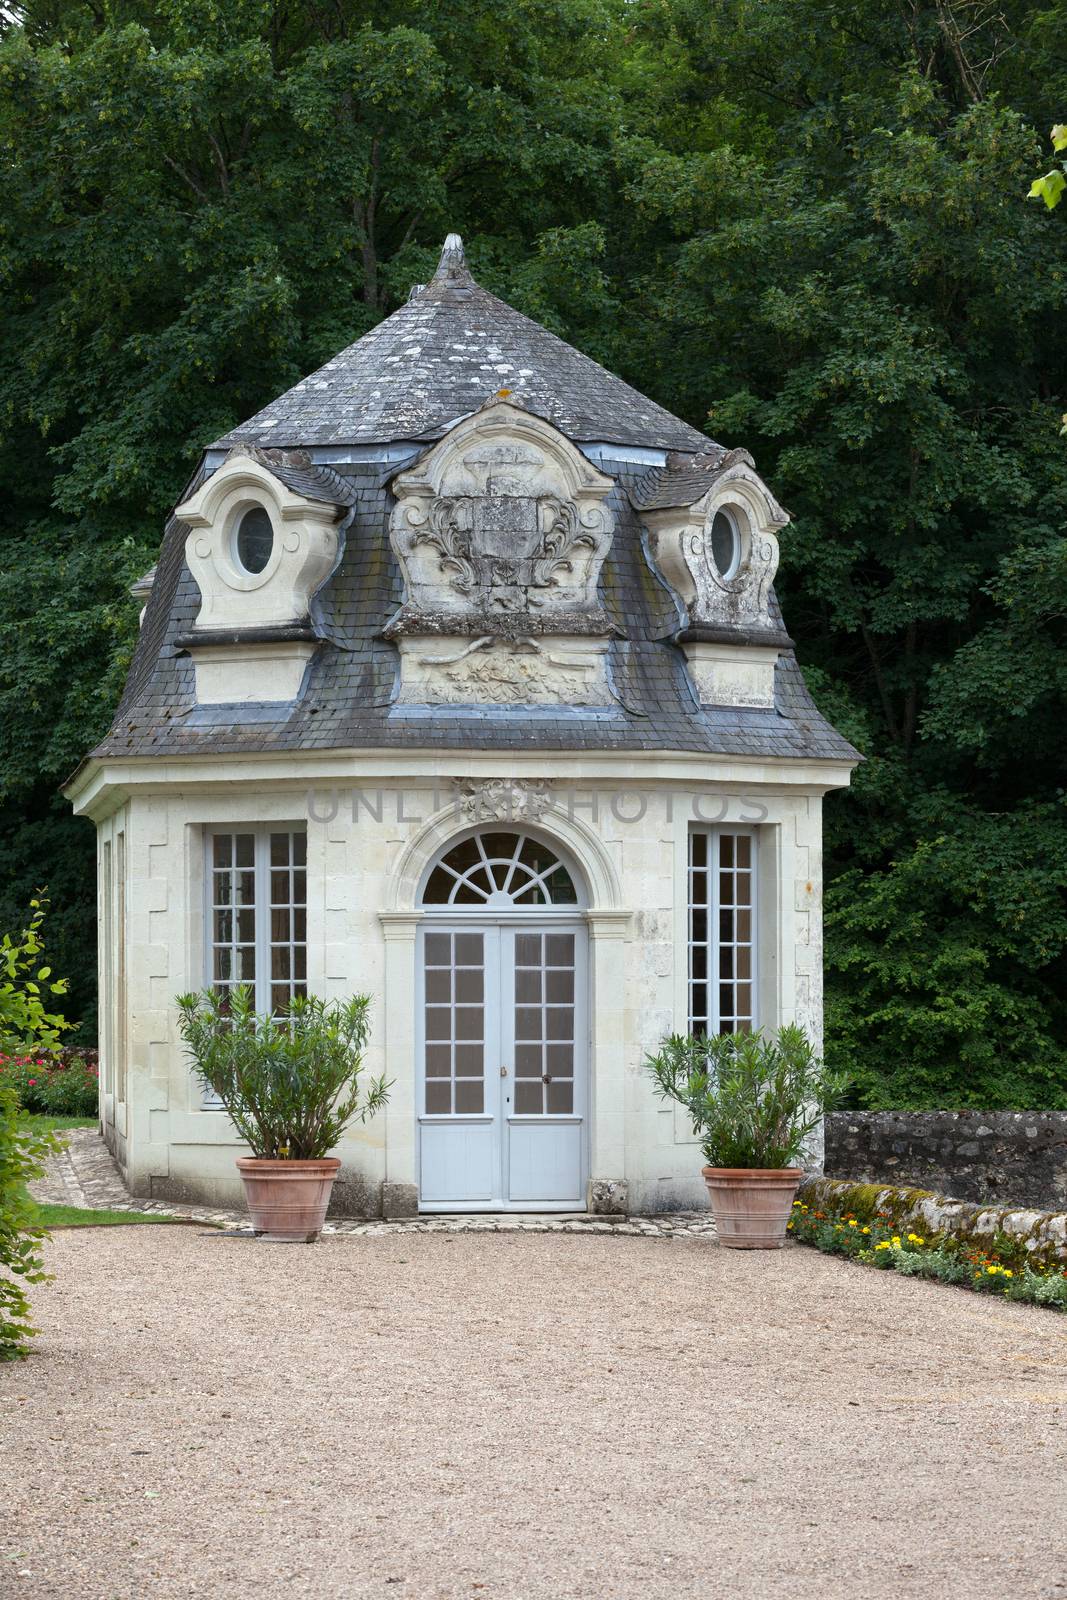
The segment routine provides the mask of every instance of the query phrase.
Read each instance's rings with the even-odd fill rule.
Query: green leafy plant
[[[801,1027],[786,1024],[771,1038],[757,1032],[701,1037],[673,1035],[664,1041],[658,1054],[645,1058],[659,1095],[681,1104],[688,1114],[708,1165],[722,1168],[783,1169],[797,1164],[825,1110],[840,1098],[845,1084],[840,1076],[827,1069]]]
[[[25,1285],[47,1281],[39,1246],[46,1232],[26,1191],[26,1181],[40,1175],[44,1158],[62,1148],[62,1142],[55,1134],[28,1130],[20,1124],[18,1101],[12,1086],[0,1080],[0,1361],[18,1359],[26,1355],[27,1341],[36,1331],[29,1322],[30,1307]]]
[[[35,1047],[49,1050],[57,1045],[60,1033],[70,1026],[61,1015],[47,1010],[44,995],[63,995],[66,991],[66,981],[61,979],[52,980],[50,967],[42,963],[44,948],[41,932],[47,901],[40,896],[30,901],[31,918],[27,926],[17,935],[4,934],[0,942],[0,1049]]]
[[[1049,172],[1033,181],[1028,194],[1028,198],[1041,198],[1049,210],[1054,209],[1059,203],[1067,186],[1067,162],[1061,167],[1053,167]],[[1058,155],[1067,150],[1067,125],[1057,124],[1051,130],[1050,136],[1054,152]]]
[[[359,996],[333,1004],[312,996],[294,998],[286,1015],[279,1019],[256,1013],[250,988],[241,985],[223,997],[209,990],[179,997],[180,1030],[199,1078],[215,1093],[256,1158],[304,1160],[326,1157],[352,1122],[364,1122],[386,1104],[389,1086],[381,1076],[364,1088],[360,1081],[368,1032],[369,997]]]

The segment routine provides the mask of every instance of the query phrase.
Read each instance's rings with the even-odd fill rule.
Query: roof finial
[[[445,240],[435,278],[457,278],[466,275],[468,271],[462,238],[458,233],[449,233]]]

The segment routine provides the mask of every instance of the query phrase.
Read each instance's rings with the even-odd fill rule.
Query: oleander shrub
[[[658,1054],[646,1056],[645,1067],[652,1077],[656,1094],[680,1104],[688,1115],[709,1167],[784,1170],[803,1160],[809,1137],[844,1090],[844,1080],[826,1068],[803,1029],[790,1023],[769,1037],[758,1031],[708,1036],[671,1036],[663,1040]]]
[[[94,1117],[98,1108],[98,1052],[70,1047],[58,1050],[22,1052],[12,1055],[0,1055],[0,1079],[13,1087],[22,1111],[57,1116]]]
[[[27,1354],[27,1341],[36,1332],[29,1320],[30,1309],[26,1286],[47,1280],[39,1245],[46,1232],[36,1221],[36,1209],[25,1190],[27,1181],[40,1175],[45,1157],[61,1148],[61,1141],[53,1134],[27,1131],[19,1122],[19,1104],[12,1083],[0,1079],[0,1361],[19,1359]]]
[[[320,1159],[330,1154],[349,1125],[370,1119],[387,1101],[389,1086],[383,1077],[363,1082],[363,1062],[369,1031],[369,996],[357,996],[332,1003],[315,996],[295,996],[283,1017],[256,1013],[250,988],[242,984],[223,996],[209,990],[178,997],[179,1028],[198,1078],[217,1095],[239,1133],[257,1158],[284,1160]]]

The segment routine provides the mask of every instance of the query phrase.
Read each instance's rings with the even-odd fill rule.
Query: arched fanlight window
[[[450,848],[431,871],[421,902],[426,906],[458,906],[497,909],[545,907],[573,907],[579,903],[578,891],[570,871],[547,845],[522,832],[488,832],[472,835]]]

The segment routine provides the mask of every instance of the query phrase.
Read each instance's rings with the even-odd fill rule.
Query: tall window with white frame
[[[697,1036],[750,1031],[757,1026],[756,995],[756,838],[752,832],[713,828],[693,828],[689,837],[688,905],[689,921],[689,1032]]]
[[[251,986],[257,1012],[283,1016],[293,998],[307,993],[307,909],[306,833],[302,830],[261,827],[209,831],[207,842],[208,870],[207,985],[223,996],[240,984]]]
[[[101,919],[102,983],[103,996],[102,1019],[102,1031],[104,1082],[105,1094],[112,1094],[114,1090],[115,997],[114,992],[114,909],[111,840],[104,840],[102,847]]]

